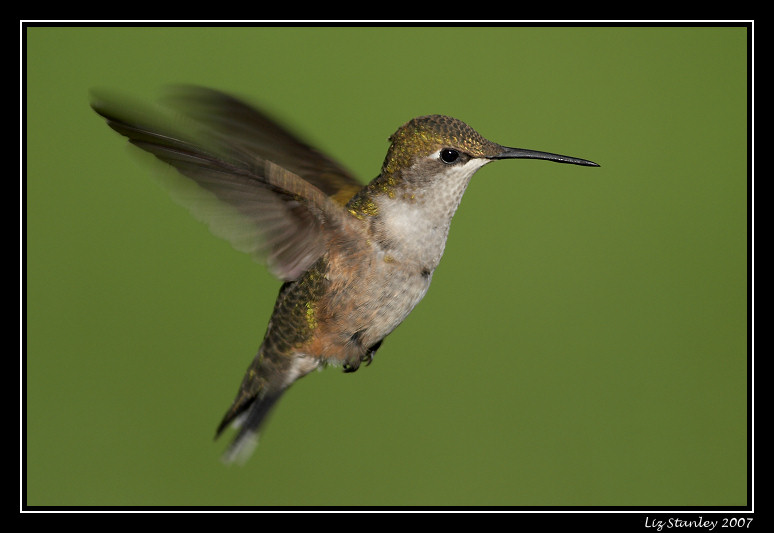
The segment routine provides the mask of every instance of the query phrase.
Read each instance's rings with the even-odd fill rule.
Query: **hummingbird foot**
[[[355,360],[354,363],[347,362],[343,364],[343,369],[344,373],[350,373],[354,372],[358,370],[362,362],[365,362],[368,367],[373,361],[374,355],[382,343],[382,339],[369,348],[361,357],[359,360]]]

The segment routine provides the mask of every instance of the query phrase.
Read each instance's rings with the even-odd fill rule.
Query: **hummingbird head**
[[[392,185],[402,182],[411,188],[428,184],[428,180],[435,180],[439,177],[454,176],[466,181],[483,165],[498,159],[526,158],[551,160],[557,162],[591,166],[599,166],[591,161],[545,152],[506,147],[488,140],[461,120],[442,115],[427,115],[412,119],[399,128],[389,139],[391,144],[382,167],[382,174]]]
[[[431,155],[442,165],[463,164],[472,158],[487,159],[500,153],[502,147],[484,138],[472,128],[458,119],[441,115],[428,115],[415,118],[401,126],[389,139],[391,144],[382,168],[382,173],[391,174],[400,169],[410,168],[417,160]]]
[[[391,143],[379,175],[366,187],[352,198],[348,204],[349,212],[358,218],[375,216],[383,210],[385,200],[402,200],[425,209],[427,213],[439,211],[439,217],[450,220],[473,174],[484,165],[494,160],[521,158],[542,159],[565,163],[592,166],[599,166],[591,161],[545,152],[506,147],[488,140],[462,121],[448,116],[438,115],[428,115],[415,118],[402,125],[389,139]]]

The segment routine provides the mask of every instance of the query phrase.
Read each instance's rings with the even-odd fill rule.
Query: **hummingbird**
[[[600,166],[591,161],[547,152],[507,147],[487,140],[464,122],[445,115],[425,115],[407,121],[389,139],[390,145],[378,176],[365,186],[335,160],[313,148],[257,108],[236,97],[217,90],[192,86],[177,87],[164,102],[173,114],[168,120],[159,120],[157,111],[93,94],[92,107],[119,135],[173,167],[196,186],[180,201],[211,226],[211,230],[267,266],[282,282],[265,334],[231,404],[216,429],[216,439],[232,424],[237,433],[223,455],[224,463],[243,462],[251,455],[267,415],[294,382],[316,369],[337,365],[347,372],[356,372],[362,363],[370,364],[383,341],[425,296],[445,248],[451,220],[474,173],[489,162],[505,159],[538,159],[585,166]]]

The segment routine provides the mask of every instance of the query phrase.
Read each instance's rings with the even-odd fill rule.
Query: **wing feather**
[[[334,231],[344,223],[347,216],[342,206],[360,187],[359,183],[334,162],[297,139],[261,112],[228,95],[207,89],[188,87],[177,91],[177,96],[168,101],[180,115],[171,116],[144,106],[124,104],[125,100],[96,95],[91,103],[94,110],[105,118],[110,127],[128,138],[130,142],[174,167],[183,177],[165,175],[161,179],[176,201],[189,208],[195,217],[207,223],[214,234],[227,240],[236,248],[267,264],[272,273],[283,280],[295,280],[325,252],[324,231]]]

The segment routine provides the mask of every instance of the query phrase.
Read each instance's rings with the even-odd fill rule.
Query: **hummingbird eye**
[[[447,164],[451,164],[458,160],[460,155],[458,151],[450,148],[445,148],[440,150],[440,158],[443,162]]]

